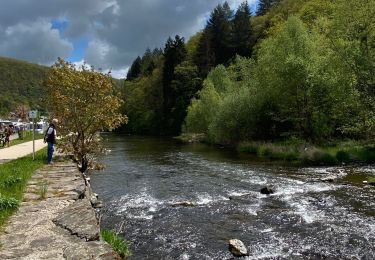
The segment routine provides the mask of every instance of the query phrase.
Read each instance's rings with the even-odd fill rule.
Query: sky
[[[163,47],[168,37],[178,34],[187,40],[195,33],[203,29],[211,11],[224,0],[1,0],[0,15],[0,56],[9,57],[49,66],[51,65],[60,57],[79,65],[85,62],[105,72],[111,70],[112,76],[116,78],[124,78],[129,67],[135,58],[142,55],[147,48],[153,49]],[[243,0],[227,0],[232,9],[236,9]],[[253,11],[256,5],[256,0],[247,0]]]

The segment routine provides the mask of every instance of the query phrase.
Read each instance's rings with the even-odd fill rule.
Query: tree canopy
[[[100,152],[98,131],[109,130],[117,127],[122,123],[127,122],[127,117],[118,112],[122,103],[121,99],[114,95],[113,83],[110,74],[104,74],[97,72],[92,68],[89,69],[84,65],[77,69],[74,65],[59,58],[55,65],[52,66],[45,83],[46,95],[46,100],[51,115],[59,120],[58,132],[62,136],[61,143],[65,150],[74,154],[81,167],[81,171],[85,171],[94,155]]]

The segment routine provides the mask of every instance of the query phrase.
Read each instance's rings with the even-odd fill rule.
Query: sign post
[[[29,110],[29,118],[32,119],[33,123],[32,140],[33,138],[33,161],[35,158],[35,120],[37,117],[37,112],[39,111],[35,110],[31,110],[30,112]]]

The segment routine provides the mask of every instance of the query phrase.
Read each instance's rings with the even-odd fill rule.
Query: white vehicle
[[[35,127],[35,132],[41,134],[45,133],[46,129],[47,131],[48,125],[47,123],[43,121],[38,121],[40,122],[36,122]],[[31,122],[30,121],[28,129],[31,130],[33,130],[33,123]]]

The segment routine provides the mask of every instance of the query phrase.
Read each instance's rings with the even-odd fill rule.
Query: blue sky
[[[2,0],[2,7],[0,11],[0,56],[11,57],[45,65],[52,65],[59,56],[77,64],[87,63],[105,71],[111,69],[112,75],[118,78],[124,77],[129,66],[138,55],[142,55],[147,48],[163,47],[167,37],[179,34],[187,39],[192,35],[203,28],[210,13],[216,5],[223,2],[223,0],[103,0],[46,0],[28,1]],[[234,10],[243,1],[239,0],[229,0],[228,2]],[[254,12],[256,5],[256,0],[247,0]]]

